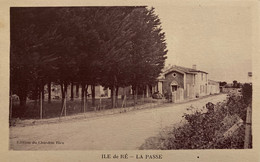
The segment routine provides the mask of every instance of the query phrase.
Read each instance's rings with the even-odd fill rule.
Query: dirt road
[[[185,109],[191,105],[195,107],[203,107],[208,102],[215,103],[226,99],[226,95],[222,94],[220,95],[212,96],[201,99],[178,104],[168,104],[157,108],[133,111],[121,114],[110,115],[91,119],[83,119],[75,121],[61,123],[32,126],[22,127],[10,127],[10,149],[19,150],[134,150],[141,146],[147,138],[157,135],[162,128],[178,123],[182,120],[182,116],[187,110]]]

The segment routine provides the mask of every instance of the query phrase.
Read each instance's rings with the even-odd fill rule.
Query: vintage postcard
[[[33,1],[24,1],[4,2],[0,13],[1,43],[1,71],[2,83],[1,101],[3,109],[3,129],[5,135],[1,135],[2,161],[133,161],[259,161],[259,124],[257,107],[259,94],[258,84],[259,6],[259,1],[209,1],[205,0],[191,1],[172,1],[164,0],[159,2],[141,1],[100,1],[96,2],[84,1],[67,2]]]

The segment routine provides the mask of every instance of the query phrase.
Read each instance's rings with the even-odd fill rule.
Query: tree
[[[228,83],[224,81],[225,82],[220,82],[220,86],[224,86]]]
[[[26,98],[30,92],[34,98],[40,97],[39,93],[44,94],[44,85],[48,84],[50,97],[50,83],[60,84],[62,93],[62,107],[64,107],[68,84],[81,84],[82,90],[82,100],[85,104],[85,94],[88,86],[92,86],[92,101],[94,107],[95,103],[95,98],[94,94],[96,85],[101,85],[111,89],[113,95],[112,100],[112,107],[116,107],[116,100],[119,87],[124,87],[132,85],[134,87],[143,87],[149,84],[153,84],[158,76],[163,67],[167,52],[166,45],[158,16],[154,14],[154,9],[148,9],[145,7],[91,7],[69,8],[11,8],[11,62],[10,66],[11,72],[11,90],[20,97],[20,103],[25,109]]]
[[[250,104],[252,104],[252,84],[245,83],[242,87],[242,95],[245,103],[249,105]]]
[[[48,48],[52,39],[56,39],[55,34],[55,30],[48,27],[43,31],[39,26],[43,25],[41,21],[40,22],[38,18],[39,15],[30,14],[36,12],[36,9],[30,8],[11,8],[11,49],[10,56],[11,60],[10,65],[10,79],[11,91],[19,96],[21,109],[20,116],[22,116],[26,109],[26,102],[27,96],[30,91],[33,91],[33,99],[37,98],[35,95],[42,93],[44,84],[45,84],[47,71],[50,71],[54,64],[53,63],[57,59],[52,52],[48,51]],[[42,19],[46,18],[49,13],[50,15],[52,10],[47,10],[51,12],[39,12]],[[52,76],[49,73],[48,76]]]
[[[132,85],[136,91],[138,87],[146,87],[146,85],[155,83],[157,78],[163,67],[167,52],[164,37],[165,37],[160,26],[160,20],[154,13],[154,9],[148,9],[144,7],[138,7],[134,8],[124,8],[121,10],[111,9],[112,11],[113,18],[108,21],[104,20],[107,32],[104,42],[101,47],[103,55],[103,68],[102,85],[111,89],[112,108],[116,106],[116,94],[118,87],[123,87]]]
[[[237,88],[238,84],[238,83],[235,79],[233,82],[233,86],[231,87],[236,88]]]
[[[123,87],[129,85],[129,81],[130,77],[129,74],[131,66],[129,59],[129,54],[131,50],[132,43],[131,41],[132,37],[136,34],[132,27],[135,23],[132,19],[132,11],[135,10],[135,7],[124,7],[120,8],[107,8],[106,13],[108,12],[110,16],[109,17],[105,17],[103,21],[105,28],[100,29],[103,34],[102,40],[104,40],[101,45],[101,51],[103,59],[102,60],[103,65],[102,70],[101,84],[105,87],[110,88],[112,97],[111,96],[112,107],[116,107],[116,97],[117,99],[116,93],[119,86]]]
[[[144,90],[147,85],[153,85],[156,81],[157,78],[161,72],[162,68],[163,68],[167,53],[165,39],[165,35],[162,31],[161,25],[160,21],[158,17],[154,12],[154,7],[149,10],[146,8],[141,8],[135,11],[133,17],[136,21],[136,25],[133,30],[138,33],[134,36],[132,40],[133,44],[132,48],[133,48],[130,54],[130,59],[132,63],[133,67],[131,69],[131,79],[132,77],[131,84],[135,88],[135,92],[136,96],[137,94],[138,87],[143,87]]]

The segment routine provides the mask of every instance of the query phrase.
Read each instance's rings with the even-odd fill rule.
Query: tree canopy
[[[11,91],[19,96],[21,100],[25,101],[29,91],[37,87],[43,86],[49,82],[54,82],[65,86],[69,83],[78,83],[84,85],[100,85],[113,89],[117,87],[136,86],[142,86],[150,84],[154,84],[162,69],[165,61],[167,52],[165,40],[165,35],[162,31],[162,27],[158,15],[155,14],[154,8],[140,7],[11,7],[11,48],[10,57],[11,61],[10,68],[10,79]]]

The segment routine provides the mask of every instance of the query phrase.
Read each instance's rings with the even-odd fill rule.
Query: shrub
[[[242,94],[244,101],[246,104],[250,104],[252,101],[252,84],[245,83],[242,87]]]
[[[185,113],[183,117],[186,119],[186,123],[179,127],[175,127],[166,133],[160,136],[156,140],[152,140],[157,142],[155,144],[150,140],[145,142],[147,143],[142,146],[142,149],[163,149],[161,150],[170,149],[239,149],[243,148],[244,144],[245,132],[245,126],[243,125],[238,129],[229,137],[224,138],[223,134],[237,122],[236,117],[238,117],[245,121],[246,117],[246,110],[249,105],[251,105],[246,102],[244,97],[233,95],[231,95],[227,101],[219,103],[215,105],[211,103],[206,104],[206,111],[197,109],[193,107],[188,108],[188,113]]]

